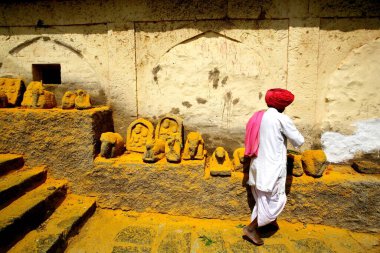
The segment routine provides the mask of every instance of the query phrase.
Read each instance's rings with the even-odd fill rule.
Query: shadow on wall
[[[72,0],[64,1],[13,1],[8,0],[0,2],[0,22],[0,26],[33,26],[37,28],[47,28],[51,26],[68,25],[117,23],[134,22],[179,21],[189,21],[189,29],[194,20],[225,20],[223,27],[229,30],[228,19],[247,19],[260,20],[302,18],[367,18],[380,16],[380,2],[371,0],[361,0],[345,1],[341,0],[329,1],[298,0],[280,1],[267,0],[263,1],[242,1],[208,0],[174,1],[170,0],[156,1],[145,0],[135,1],[110,0],[104,1],[76,1]],[[340,28],[344,31],[352,30],[351,26]],[[71,32],[81,32],[72,27]],[[24,34],[32,32],[22,29]],[[379,29],[378,25],[369,29]],[[178,29],[173,26],[166,29]],[[247,27],[247,29],[258,29],[253,27]]]

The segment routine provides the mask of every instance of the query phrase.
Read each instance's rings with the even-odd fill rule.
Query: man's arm
[[[303,145],[304,141],[304,137],[301,134],[297,129],[293,122],[288,116],[284,115],[282,116],[284,116],[281,121],[282,128],[282,132],[290,141],[295,148],[298,148]]]

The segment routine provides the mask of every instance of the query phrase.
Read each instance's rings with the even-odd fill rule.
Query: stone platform
[[[241,220],[248,219],[253,204],[252,196],[245,183],[248,175],[238,172],[233,172],[231,177],[210,177],[205,161],[184,161],[179,164],[171,164],[163,160],[155,164],[147,164],[142,162],[141,155],[126,154],[119,158],[112,159],[96,158],[94,169],[83,176],[81,191],[91,193],[99,198],[98,203],[101,207],[146,212],[154,212],[188,216],[200,218],[211,218]],[[281,217],[289,221],[295,220],[307,223],[322,224],[343,227],[357,231],[380,232],[380,228],[374,220],[380,220],[380,175],[364,175],[358,173],[348,166],[334,166],[330,165],[323,177],[317,179],[304,175],[300,177],[289,177],[287,185],[288,195],[288,202]]]
[[[100,145],[100,136],[102,132],[113,131],[113,127],[112,112],[109,107],[98,107],[88,110],[63,110],[58,108],[50,109],[34,109],[4,108],[0,109],[0,127],[1,131],[0,140],[0,153],[9,153],[22,154],[26,160],[26,165],[31,166],[47,165],[50,175],[56,178],[63,178],[67,179],[71,182],[79,180],[82,174],[91,169],[94,158],[98,152]]]

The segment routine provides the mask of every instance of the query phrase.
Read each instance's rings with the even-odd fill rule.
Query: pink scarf
[[[246,126],[245,145],[245,156],[253,157],[257,157],[259,148],[259,132],[262,119],[263,116],[265,112],[265,110],[261,110],[254,113],[255,114],[251,117]]]

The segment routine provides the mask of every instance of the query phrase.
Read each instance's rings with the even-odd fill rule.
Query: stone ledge
[[[105,208],[132,210],[140,212],[154,212],[188,216],[200,218],[211,218],[241,220],[249,219],[250,209],[253,205],[251,193],[245,186],[247,175],[239,172],[233,172],[231,177],[207,177],[204,173],[204,167],[201,163],[189,165],[179,164],[174,165],[162,163],[158,164],[120,164],[102,162],[97,157],[94,169],[83,176],[81,192],[97,196],[99,206]],[[330,167],[322,178],[315,179],[305,175],[299,178],[290,177],[288,181],[288,202],[281,217],[290,220],[319,224],[323,224],[347,228],[358,231],[379,232],[380,228],[374,221],[380,219],[380,197],[379,193],[380,185],[380,176],[358,174],[352,168]]]

